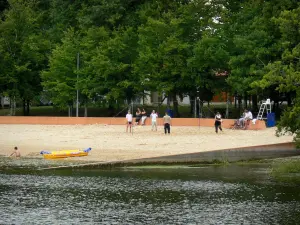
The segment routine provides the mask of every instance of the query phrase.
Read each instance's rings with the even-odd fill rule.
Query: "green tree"
[[[1,71],[4,71],[1,75],[2,84],[11,99],[21,98],[23,103],[23,111],[24,115],[29,115],[30,102],[41,90],[39,71],[46,66],[46,52],[48,48],[48,42],[43,39],[43,32],[40,31],[40,14],[35,4],[29,1],[13,0],[8,0],[9,8],[3,13],[4,20],[0,22],[0,49],[3,60],[1,64]]]
[[[209,29],[213,30],[214,23],[211,21],[218,15],[219,5],[213,2],[209,4],[205,1],[196,0],[198,1],[176,1],[154,2],[145,5],[139,13],[144,24],[139,27],[139,56],[135,64],[135,71],[139,74],[141,81],[148,80],[146,88],[151,91],[156,91],[168,97],[168,99],[173,99],[175,116],[179,116],[178,107],[177,96],[192,95],[196,95],[197,86],[200,86],[200,75],[198,67],[202,66],[202,62],[196,59],[194,48],[195,44],[205,36]],[[197,62],[197,65],[189,61]],[[213,69],[220,69],[219,66]],[[202,89],[206,85],[201,85]],[[204,79],[201,80],[204,84]]]
[[[300,43],[300,32],[299,34],[300,26],[300,5],[297,9],[283,11],[278,18],[273,19],[280,29],[281,35],[281,45],[282,53],[280,59],[268,64],[265,68],[265,73],[262,80],[254,83],[253,85],[262,88],[266,88],[270,86],[275,86],[278,91],[282,93],[296,93],[293,97],[293,105],[286,110],[281,117],[277,127],[278,127],[277,134],[280,135],[287,133],[295,134],[295,140],[300,147]]]
[[[202,101],[211,101],[214,95],[223,91],[227,91],[228,93],[228,88],[224,79],[221,79],[219,75],[222,74],[227,74],[229,55],[227,49],[226,43],[219,37],[215,33],[214,37],[204,37],[195,44],[194,49],[194,56],[190,59],[189,63],[195,72],[196,77],[195,78],[196,84],[200,89],[199,96]]]
[[[137,55],[136,47],[137,37],[136,33],[133,28],[130,28],[112,32],[108,41],[100,42],[95,54],[91,59],[90,65],[93,67],[94,81],[96,81],[99,87],[94,87],[98,94],[105,95],[108,101],[113,101],[122,99],[126,99],[130,101],[134,98],[137,92],[136,88],[138,85],[133,74],[133,63]]]
[[[79,80],[78,87],[80,91],[81,95],[81,100],[85,105],[85,116],[87,116],[87,105],[93,98],[94,102],[100,96],[105,94],[104,87],[104,82],[101,78],[101,73],[100,76],[97,76],[93,62],[94,57],[97,55],[98,49],[106,43],[109,39],[109,32],[106,28],[102,27],[91,27],[83,34],[80,43],[80,49],[81,47],[80,56],[80,61]]]
[[[277,1],[263,1],[249,0],[240,4],[238,10],[235,9],[227,14],[224,18],[225,23],[230,23],[226,25],[226,30],[228,37],[228,42],[231,56],[229,61],[230,69],[230,75],[227,80],[235,92],[240,96],[244,96],[245,100],[248,99],[248,95],[253,94],[254,108],[257,108],[256,103],[256,95],[260,95],[260,98],[269,97],[270,93],[275,101],[276,100],[272,89],[267,90],[255,89],[251,84],[256,81],[261,79],[264,73],[264,69],[267,64],[279,58],[281,53],[280,44],[280,32],[278,28],[271,19],[274,17],[278,17],[282,10],[293,8],[297,1],[293,0]]]
[[[78,75],[77,66],[77,55],[80,49],[79,48],[80,44],[79,39],[79,34],[71,28],[65,32],[65,36],[62,40],[62,44],[55,46],[57,47],[53,50],[49,60],[49,69],[43,71],[42,76],[43,82],[42,82],[44,89],[51,97],[51,99],[55,105],[62,108],[69,107],[69,116],[71,115],[71,111],[74,101],[76,98],[76,90],[78,86],[77,73]]]

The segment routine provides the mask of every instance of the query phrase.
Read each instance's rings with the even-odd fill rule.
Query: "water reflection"
[[[246,166],[231,166],[227,167],[187,168],[168,169],[164,168],[149,169],[131,168],[119,170],[70,170],[40,171],[33,174],[0,174],[0,224],[116,224],[297,224],[300,218],[300,197],[297,185],[284,185],[271,180],[267,172],[268,167]]]

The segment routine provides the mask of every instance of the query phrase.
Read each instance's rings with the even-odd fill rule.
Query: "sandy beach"
[[[280,137],[275,137],[275,132],[276,128],[270,128],[263,130],[256,131],[250,130],[236,130],[224,129],[224,132],[216,134],[213,127],[171,127],[171,135],[165,135],[163,132],[163,127],[159,126],[157,132],[151,130],[150,126],[139,127],[134,127],[133,134],[125,133],[125,126],[107,125],[0,125],[0,155],[9,155],[12,151],[14,146],[18,146],[21,152],[22,156],[33,157],[43,157],[38,153],[43,150],[78,149],[93,148],[88,157],[75,158],[76,160],[95,161],[117,161],[144,158],[197,152],[250,146],[271,144],[288,142],[292,141],[292,136],[287,135]]]

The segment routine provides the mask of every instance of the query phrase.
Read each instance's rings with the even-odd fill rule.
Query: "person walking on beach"
[[[221,122],[222,124],[222,118],[220,113],[218,111],[217,114],[215,116],[215,125],[214,123],[215,127],[215,132],[218,133],[218,129],[220,129],[222,132]]]
[[[11,153],[10,157],[14,156],[18,158],[22,156],[21,155],[18,149],[18,147],[14,147],[14,151]]]
[[[153,110],[150,116],[151,117],[152,129],[151,130],[153,131],[155,127],[155,131],[157,131],[157,118],[158,116],[156,112],[154,111],[156,110]]]
[[[167,112],[166,111],[164,118],[163,116],[164,130],[166,136],[167,132],[169,135],[170,133],[171,117],[169,116]]]
[[[141,111],[138,107],[136,113],[136,120],[135,121],[136,125],[138,125],[141,118]]]
[[[128,126],[130,128],[130,132],[131,134],[132,123],[133,117],[130,111],[129,110],[126,116],[126,122],[127,120],[126,125],[126,132],[128,132]]]
[[[145,124],[145,121],[147,117],[145,109],[143,108],[141,113],[142,119],[142,126],[146,125]]]

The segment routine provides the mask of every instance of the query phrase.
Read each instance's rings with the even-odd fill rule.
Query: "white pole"
[[[202,115],[201,110],[201,103],[200,96],[198,99],[199,103],[198,101],[199,107],[199,130],[200,128],[200,124]]]
[[[79,91],[77,86],[77,91],[76,104],[76,117],[78,117],[79,111]],[[78,78],[79,68],[79,53],[77,53],[77,84],[78,86],[78,80],[79,76]]]
[[[197,118],[197,97],[195,97],[195,98],[194,102],[195,100],[194,105],[194,117]]]
[[[197,87],[197,98],[199,106],[199,130],[200,128],[200,117],[202,116],[201,113],[200,97],[199,91],[199,87]]]

